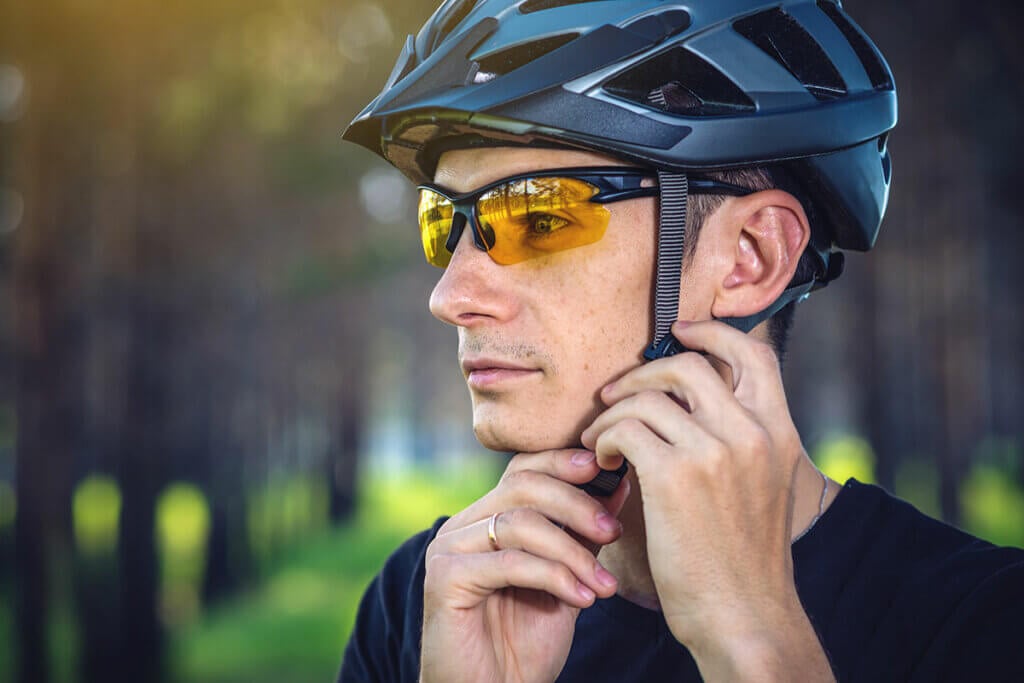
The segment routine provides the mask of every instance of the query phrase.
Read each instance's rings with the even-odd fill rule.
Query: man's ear
[[[718,217],[721,221],[718,245],[722,248],[718,281],[711,312],[715,318],[749,316],[768,308],[781,294],[792,280],[799,260],[810,238],[809,222],[801,204],[789,193],[779,190],[766,190],[730,201]]]

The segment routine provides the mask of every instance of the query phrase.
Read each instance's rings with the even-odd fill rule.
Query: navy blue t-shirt
[[[996,547],[928,517],[878,487],[850,480],[815,527],[792,546],[797,590],[840,682],[933,681],[965,682],[988,681],[1024,682],[1024,550]],[[415,682],[418,678],[425,549],[444,520],[440,520],[429,530],[411,538],[394,553],[364,595],[342,665],[339,683],[371,682]],[[558,682],[701,681],[698,669],[685,647],[675,641],[661,614],[616,597],[599,600],[579,615],[569,657]]]

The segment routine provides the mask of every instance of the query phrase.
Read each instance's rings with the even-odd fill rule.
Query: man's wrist
[[[736,625],[729,629],[717,631],[715,637],[710,634],[699,643],[687,644],[700,670],[703,680],[710,681],[785,681],[831,682],[835,680],[828,658],[805,612],[800,607],[798,614],[791,613],[781,614],[774,618],[759,618],[749,629]]]

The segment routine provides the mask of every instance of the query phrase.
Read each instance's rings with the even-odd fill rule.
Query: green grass
[[[459,511],[492,486],[498,471],[485,465],[477,472],[461,473],[458,480],[450,483],[439,477],[416,474],[397,479],[371,479],[364,482],[358,512],[352,523],[305,540],[272,560],[259,586],[204,613],[198,621],[174,631],[171,642],[172,680],[200,683],[250,683],[334,681],[362,593],[389,554],[410,535],[430,525],[438,516]]]
[[[169,644],[170,682],[195,683],[294,683],[334,681],[362,593],[389,554],[410,535],[429,526],[438,516],[457,512],[492,487],[502,463],[494,457],[468,472],[464,469],[456,473],[412,473],[399,478],[369,477],[361,483],[357,514],[348,525],[300,536],[262,558],[259,580],[248,591],[205,609],[197,617],[172,627]],[[996,542],[1024,545],[1024,493],[1009,474],[1013,467],[997,461],[976,466],[964,484],[963,499],[966,527]],[[861,441],[837,438],[815,452],[816,458],[837,472],[832,475],[871,477],[872,458]],[[11,656],[13,637],[11,585],[0,586],[0,683],[13,676]],[[937,475],[922,464],[921,471],[911,468],[899,473],[897,484],[900,495],[927,494],[937,486]],[[56,613],[52,639],[58,644],[73,643],[67,614]],[[52,656],[73,663],[70,650],[54,650]],[[56,680],[73,680],[73,673],[64,669]],[[69,604],[69,593],[64,590],[57,602]]]

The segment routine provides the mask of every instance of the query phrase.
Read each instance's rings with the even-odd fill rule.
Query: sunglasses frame
[[[660,192],[659,185],[642,186],[645,179],[657,179],[657,173],[647,169],[631,167],[582,167],[543,170],[509,176],[465,193],[454,193],[440,185],[429,183],[418,184],[417,190],[430,190],[451,202],[453,209],[452,222],[445,245],[449,253],[454,253],[467,221],[473,225],[472,233],[474,245],[482,251],[488,251],[494,244],[488,245],[481,232],[477,209],[477,203],[484,194],[505,184],[537,178],[555,177],[579,180],[597,187],[599,192],[586,201],[599,204],[608,204],[635,198],[659,196]],[[693,194],[716,194],[740,197],[753,194],[756,190],[693,175],[688,175],[688,193]]]

